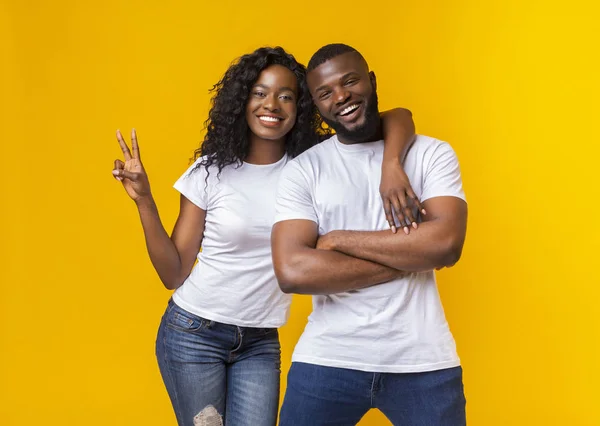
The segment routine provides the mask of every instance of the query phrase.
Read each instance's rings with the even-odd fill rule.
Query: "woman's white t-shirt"
[[[270,234],[274,223],[277,186],[280,174],[289,159],[286,155],[274,164],[256,165],[247,163],[226,166],[217,178],[218,170],[214,165],[210,167],[208,177],[204,166],[190,172],[203,158],[198,159],[174,185],[177,190],[194,204],[207,212],[201,252],[197,256],[197,262],[188,278],[173,294],[173,301],[183,309],[207,319],[233,325],[249,327],[280,327],[287,321],[291,297],[280,290],[274,272],[271,255]]]

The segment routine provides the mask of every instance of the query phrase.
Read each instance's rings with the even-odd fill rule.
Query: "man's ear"
[[[376,76],[373,70],[369,72],[369,78],[370,76],[371,83],[375,91],[376,89],[377,91],[377,87]]]

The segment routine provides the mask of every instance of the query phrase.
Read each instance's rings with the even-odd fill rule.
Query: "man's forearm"
[[[426,222],[419,225],[419,229],[413,231],[408,235],[401,233],[393,234],[388,231],[334,231],[327,235],[328,241],[328,248],[351,256],[384,265],[399,270],[411,272],[419,272],[452,265],[457,262],[461,254],[463,241],[457,239],[455,235],[438,230],[432,222]]]
[[[287,262],[280,262],[275,258],[275,270],[281,289],[286,293],[309,294],[331,294],[355,290],[390,281],[403,275],[400,271],[377,263],[361,259],[335,251],[324,250],[309,248],[303,248],[288,256]]]

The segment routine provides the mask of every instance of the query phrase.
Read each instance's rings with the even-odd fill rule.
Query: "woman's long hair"
[[[241,165],[249,153],[249,130],[246,118],[246,107],[252,87],[264,69],[275,64],[286,67],[296,75],[298,90],[296,122],[290,132],[286,135],[285,150],[289,156],[295,157],[320,141],[330,133],[323,125],[317,109],[312,101],[306,80],[306,67],[297,62],[293,56],[280,47],[264,47],[243,56],[229,67],[221,79],[211,90],[214,94],[208,118],[205,122],[206,134],[202,144],[194,153],[194,159],[204,156],[194,169],[205,166],[208,179],[209,167],[217,165],[219,175],[225,166],[237,163]]]

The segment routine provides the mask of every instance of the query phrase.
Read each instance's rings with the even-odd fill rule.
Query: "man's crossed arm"
[[[272,249],[275,272],[281,288],[284,292],[306,294],[330,294],[354,290],[386,282],[396,278],[407,272],[424,271],[453,265],[459,260],[466,235],[467,205],[461,198],[447,196],[432,198],[422,203],[427,212],[425,221],[408,235],[401,233],[394,234],[389,231],[333,231],[319,238],[317,224],[309,220],[289,220],[276,223],[272,233]]]

